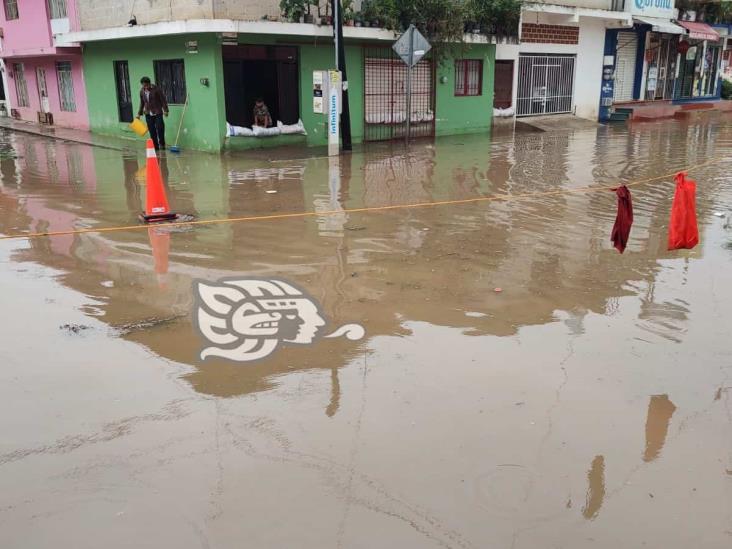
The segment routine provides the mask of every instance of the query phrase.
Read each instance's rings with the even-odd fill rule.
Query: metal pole
[[[335,51],[335,66],[337,70],[340,70],[339,59],[339,14],[340,0],[332,0],[333,22],[334,37]]]
[[[346,60],[343,36],[343,11],[339,0],[332,0],[333,4],[334,20],[334,31],[336,51],[336,67],[341,73],[341,78],[344,88],[341,94],[341,114],[340,118],[341,130],[341,149],[349,152],[352,148],[349,98],[347,85],[348,81],[346,67]]]
[[[412,90],[411,81],[414,49],[413,42],[413,33],[414,27],[410,25],[408,32],[409,32],[409,60],[407,68],[406,93],[406,126],[405,143],[408,147],[410,138],[411,124],[411,98]]]

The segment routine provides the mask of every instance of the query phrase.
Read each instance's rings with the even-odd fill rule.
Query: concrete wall
[[[134,13],[139,25],[165,21],[195,19],[213,19],[213,0],[146,0],[142,1],[132,0],[77,0],[80,29],[85,30],[125,26]],[[252,0],[246,0],[247,4]]]
[[[213,17],[217,19],[247,20],[254,21],[262,19],[265,15],[269,17],[279,17],[281,12],[279,6],[279,0],[262,0],[258,1],[244,0],[213,0]]]
[[[601,90],[605,27],[603,20],[591,19],[581,19],[575,79],[575,114],[582,118],[597,120],[599,113],[599,101]]]
[[[194,19],[226,19],[250,21],[258,21],[266,16],[272,20],[282,17],[278,0],[99,0],[78,0],[78,15],[74,12],[73,17],[77,19],[81,30],[89,30],[125,26],[134,13],[139,25],[168,21],[176,21]],[[320,0],[321,11],[324,15],[327,0]],[[317,9],[313,6],[310,13],[317,16]],[[357,0],[352,4],[356,7],[360,6],[361,1]],[[76,28],[72,22],[72,29]]]

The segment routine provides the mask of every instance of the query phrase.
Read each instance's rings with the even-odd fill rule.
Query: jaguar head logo
[[[324,335],[323,330],[327,323],[316,301],[305,292],[290,283],[274,279],[243,278],[239,279],[224,279],[216,283],[196,281],[193,288],[198,302],[193,316],[199,331],[209,345],[202,350],[200,358],[218,357],[236,361],[247,362],[264,358],[273,353],[280,344],[310,344],[320,337],[336,337],[343,335],[352,340],[362,339],[365,332],[360,325],[346,325],[329,335]]]

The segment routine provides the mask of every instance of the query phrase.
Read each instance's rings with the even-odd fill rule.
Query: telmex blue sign
[[[631,14],[650,16],[670,19],[674,17],[674,0],[632,0],[625,5],[630,5],[630,10]]]

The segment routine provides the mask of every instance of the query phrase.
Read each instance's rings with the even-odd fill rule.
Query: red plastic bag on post
[[[675,176],[676,188],[670,218],[668,240],[668,250],[683,249],[691,249],[699,243],[699,238],[696,214],[696,202],[695,198],[696,188],[696,182],[687,178],[687,172],[680,172]]]

